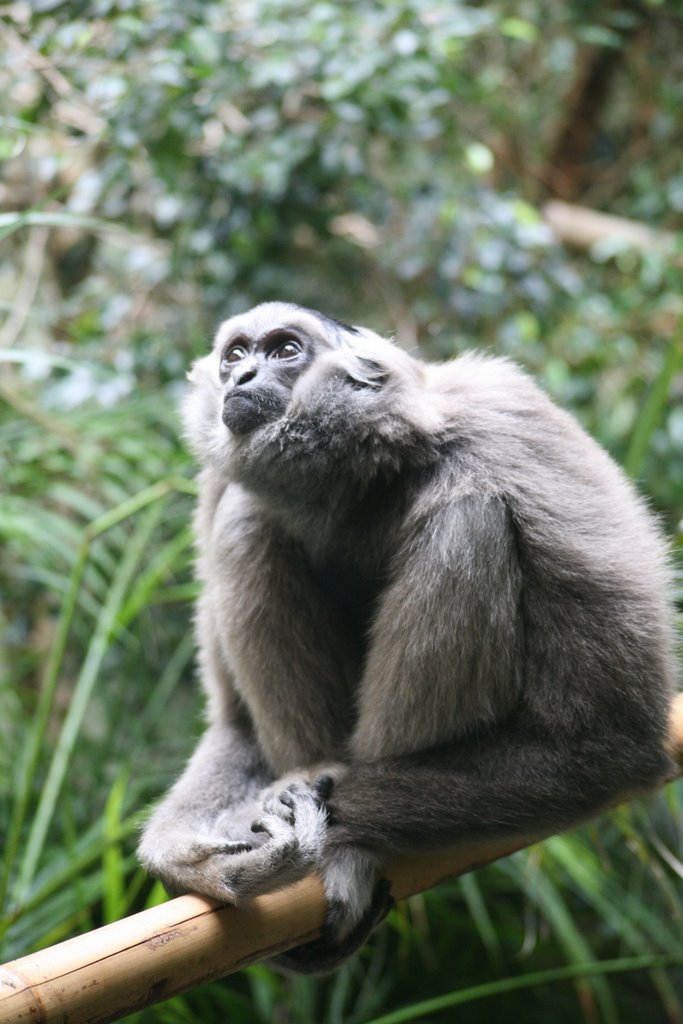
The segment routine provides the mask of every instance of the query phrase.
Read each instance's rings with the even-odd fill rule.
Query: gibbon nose
[[[257,375],[257,366],[256,361],[252,359],[248,359],[243,361],[239,368],[235,370],[232,376],[233,382],[235,386],[240,386],[245,384],[252,380]]]

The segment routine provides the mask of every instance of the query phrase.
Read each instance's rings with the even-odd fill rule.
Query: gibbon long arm
[[[312,875],[286,888],[251,900],[245,907],[223,906],[202,897],[187,895],[9,963],[0,968],[0,1024],[28,1023],[103,1024],[235,971],[254,962],[317,937],[326,913],[320,881]],[[535,835],[524,842],[472,843],[454,850],[396,859],[385,870],[395,899],[401,899],[488,863],[545,837]],[[670,750],[683,771],[683,693],[674,700],[671,711]]]

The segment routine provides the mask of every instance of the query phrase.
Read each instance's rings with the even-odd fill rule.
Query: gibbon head
[[[319,312],[287,303],[275,302],[262,304],[227,320],[219,327],[211,353],[195,362],[189,375],[191,388],[184,405],[185,432],[191,446],[202,462],[224,467],[234,451],[249,445],[259,432],[289,415],[299,415],[322,380],[327,380],[337,396],[348,395],[348,403],[362,399],[371,423],[374,415],[385,418],[388,404],[396,411],[395,392],[403,390],[406,394],[422,375],[422,365],[371,330],[343,323]]]

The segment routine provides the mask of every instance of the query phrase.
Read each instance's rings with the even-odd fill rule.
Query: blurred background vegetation
[[[678,0],[542,1],[387,0],[303,3],[298,0],[20,0],[0,6],[0,627],[0,958],[6,960],[161,900],[131,855],[141,808],[164,789],[195,742],[202,720],[193,674],[191,536],[192,466],[178,438],[177,401],[184,373],[222,318],[264,299],[289,299],[380,330],[433,359],[477,346],[521,361],[621,461],[660,511],[678,551],[683,499],[683,117],[683,11]],[[330,980],[285,980],[261,966],[134,1016],[135,1021],[368,1022],[403,1007],[402,1021],[427,1018],[418,1001],[455,993],[459,1021],[589,1022],[683,1022],[683,806],[679,786],[401,905],[363,953]],[[543,215],[544,203],[557,198],[639,221],[653,229],[636,248],[608,233],[587,248],[563,248]],[[619,959],[606,974],[552,982],[544,969]],[[431,1008],[429,1020],[451,1021],[454,1010]],[[652,967],[660,953],[673,965]]]

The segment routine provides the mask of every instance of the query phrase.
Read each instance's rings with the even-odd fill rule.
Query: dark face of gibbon
[[[233,434],[244,435],[263,425],[280,417],[286,409],[294,383],[313,358],[312,343],[302,333],[291,330],[276,329],[257,339],[241,333],[227,341],[221,354],[219,373],[223,391],[222,421]]]
[[[320,352],[338,347],[345,335],[358,333],[354,328],[334,321],[316,312],[280,303],[271,303],[259,307],[253,313],[235,317],[225,323],[217,337],[220,383],[222,390],[222,421],[234,435],[241,436],[281,417],[286,410],[295,382]]]

